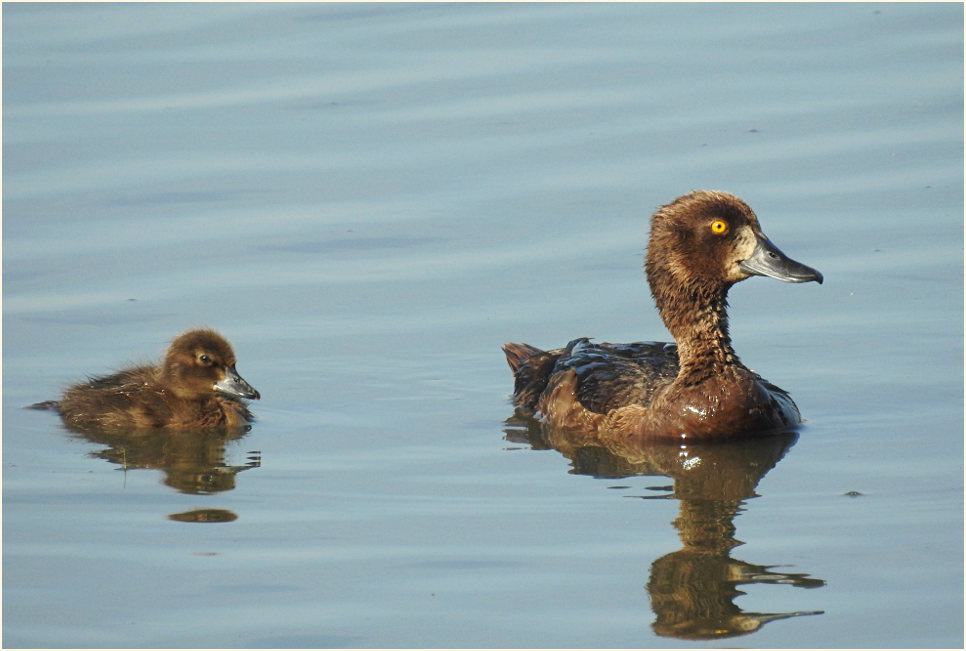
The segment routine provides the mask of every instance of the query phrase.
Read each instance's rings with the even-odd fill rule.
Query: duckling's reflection
[[[191,494],[212,494],[235,489],[236,476],[239,472],[260,466],[260,452],[248,452],[245,465],[231,466],[226,464],[226,446],[229,441],[240,440],[248,431],[248,427],[231,430],[182,431],[174,430],[133,430],[116,432],[71,430],[76,435],[94,443],[109,446],[92,455],[119,465],[125,470],[139,468],[161,470],[164,474],[164,483],[182,493]]]
[[[763,476],[777,464],[798,437],[792,432],[761,438],[717,444],[622,441],[607,440],[548,428],[527,417],[515,416],[507,421],[506,440],[528,444],[535,449],[555,449],[572,461],[574,473],[610,478],[640,475],[664,475],[674,479],[668,493],[643,498],[670,498],[680,500],[679,516],[673,523],[684,547],[653,562],[647,588],[656,618],[652,629],[661,636],[688,639],[711,639],[739,636],[756,631],[769,621],[803,615],[818,615],[824,611],[776,613],[743,612],[733,601],[742,594],[737,585],[756,583],[779,583],[808,588],[823,586],[824,581],[801,574],[774,572],[771,566],[755,565],[730,557],[731,549],[743,543],[735,538],[734,519],[748,499],[756,497],[755,488]]]

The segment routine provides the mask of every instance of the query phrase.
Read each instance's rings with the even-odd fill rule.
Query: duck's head
[[[260,393],[240,376],[235,369],[236,359],[230,344],[216,332],[209,330],[193,330],[180,336],[173,341],[164,359],[163,372],[165,387],[179,397],[187,399],[194,399],[220,393],[239,398],[260,399]]]
[[[695,191],[661,207],[653,216],[645,266],[652,291],[660,303],[662,294],[677,292],[722,293],[733,284],[754,275],[762,275],[788,282],[824,281],[822,274],[814,269],[790,259],[765,236],[752,209],[742,200],[728,193],[713,191]]]

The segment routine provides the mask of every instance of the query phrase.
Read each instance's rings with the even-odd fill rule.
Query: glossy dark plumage
[[[209,330],[194,330],[181,335],[173,341],[161,364],[132,367],[110,375],[96,377],[68,388],[59,402],[40,403],[36,406],[57,409],[68,426],[81,429],[152,429],[157,428],[188,429],[233,428],[242,426],[253,418],[242,399],[260,399],[260,394],[235,371],[236,358],[230,344],[216,332]]]
[[[728,333],[726,296],[730,286],[753,275],[765,275],[789,282],[823,281],[820,272],[789,259],[765,237],[751,208],[735,196],[722,192],[696,191],[660,208],[652,218],[646,265],[647,277],[661,316],[677,343],[646,342],[630,344],[591,343],[587,338],[574,339],[564,348],[544,351],[526,344],[508,343],[503,347],[515,379],[514,404],[552,426],[615,436],[705,439],[735,437],[792,427],[801,421],[798,409],[787,393],[745,367],[734,352]]]

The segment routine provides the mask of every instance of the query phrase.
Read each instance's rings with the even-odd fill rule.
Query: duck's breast
[[[645,435],[657,438],[713,439],[741,438],[791,428],[801,423],[799,411],[787,392],[743,368],[713,376],[699,383],[676,382],[658,395],[652,403]]]

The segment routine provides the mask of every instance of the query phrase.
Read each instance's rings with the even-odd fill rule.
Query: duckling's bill
[[[242,398],[258,400],[260,396],[259,392],[240,376],[233,365],[225,368],[227,376],[213,386],[216,390],[229,395]]]

